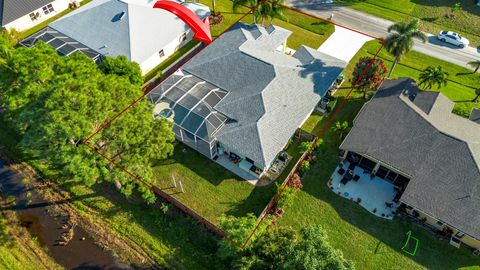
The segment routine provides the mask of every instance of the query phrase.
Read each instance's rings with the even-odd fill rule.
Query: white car
[[[469,40],[459,35],[458,33],[450,31],[444,31],[446,30],[442,31],[441,31],[439,35],[437,37],[440,41],[445,42],[452,44],[461,48],[467,47],[469,44]]]

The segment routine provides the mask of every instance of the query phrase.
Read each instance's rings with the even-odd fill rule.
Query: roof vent
[[[121,12],[117,14],[112,18],[112,22],[114,22],[121,21],[125,16],[126,12],[124,11]]]

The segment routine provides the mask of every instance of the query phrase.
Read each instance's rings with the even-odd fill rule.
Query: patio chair
[[[345,174],[346,170],[345,172],[345,169],[341,168],[336,172],[339,172],[337,173],[341,175]]]
[[[344,185],[346,185],[349,181],[349,179],[345,176],[341,179],[340,183]]]
[[[358,175],[354,175],[353,178],[354,181],[357,182],[358,182],[358,181],[360,178],[360,176]]]
[[[354,163],[350,163],[348,169],[353,171],[355,169],[356,165]]]

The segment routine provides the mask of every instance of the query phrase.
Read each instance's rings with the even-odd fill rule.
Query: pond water
[[[89,234],[84,230],[77,226],[72,227],[67,225],[65,216],[54,217],[47,212],[47,207],[49,203],[41,198],[39,194],[34,190],[28,190],[22,182],[23,177],[9,167],[4,163],[0,161],[0,182],[4,196],[14,196],[16,200],[12,209],[16,211],[21,225],[25,227],[30,233],[42,246],[47,248],[50,256],[59,264],[68,269],[131,269],[118,263],[114,255],[98,246]],[[62,245],[62,235],[68,235],[70,231],[74,233],[71,239],[66,245]]]

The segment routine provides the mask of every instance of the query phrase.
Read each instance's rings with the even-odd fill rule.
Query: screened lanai
[[[186,75],[174,74],[150,92],[147,97],[155,106],[154,113],[154,117],[166,118],[174,122],[174,131],[176,138],[210,158],[216,156],[216,144],[215,135],[227,121],[227,117],[214,109],[215,105],[219,103],[227,94],[227,91],[221,89],[192,75]]]
[[[42,41],[52,47],[57,51],[59,55],[65,56],[69,56],[76,52],[80,52],[86,55],[93,60],[96,64],[100,64],[103,56],[99,53],[89,48],[77,41],[49,27],[46,27],[33,35],[28,37],[19,43],[26,47],[33,47],[38,41]]]

